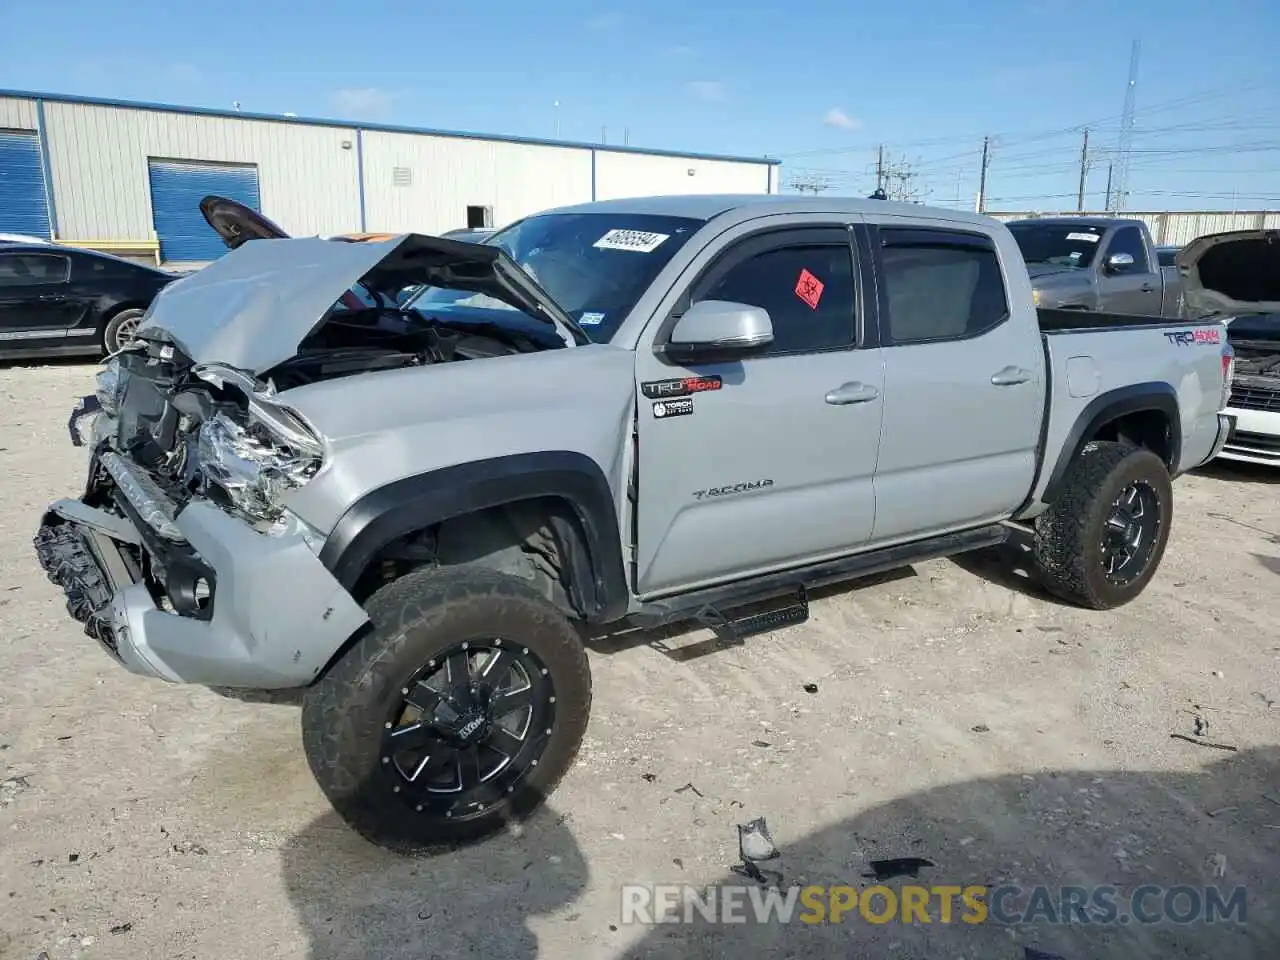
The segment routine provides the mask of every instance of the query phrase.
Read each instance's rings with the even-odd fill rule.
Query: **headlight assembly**
[[[302,432],[302,427],[283,410],[275,410],[272,417],[253,418],[249,427],[242,426],[225,413],[218,413],[201,425],[197,445],[197,457],[203,476],[225,492],[235,507],[253,519],[271,522],[279,520],[284,511],[281,499],[290,490],[302,486],[317,472],[321,464],[320,447]]]
[[[108,416],[117,417],[129,374],[121,368],[118,358],[112,358],[106,362],[103,369],[96,376],[96,387],[95,394],[102,409]]]

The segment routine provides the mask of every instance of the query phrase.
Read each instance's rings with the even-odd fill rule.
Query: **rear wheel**
[[[1122,443],[1100,441],[1087,444],[1066,475],[1061,497],[1035,521],[1034,557],[1043,583],[1054,595],[1092,609],[1111,609],[1131,601],[1145,589],[1161,563],[1169,535],[1173,504],[1172,487],[1165,463],[1154,453]]]
[[[106,353],[111,354],[118,352],[121,348],[132,342],[135,337],[145,311],[131,308],[121,311],[113,316],[108,322],[103,332],[103,343]]]
[[[312,772],[335,809],[352,827],[373,842],[408,854],[477,840],[534,811],[574,762],[586,728],[591,698],[590,670],[577,630],[563,613],[517,578],[484,569],[464,566],[425,569],[408,575],[373,594],[366,606],[374,626],[305,696],[302,718],[304,745]]]

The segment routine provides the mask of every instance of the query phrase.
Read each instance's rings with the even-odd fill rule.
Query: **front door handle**
[[[1140,290],[1147,293],[1154,292],[1155,288],[1151,283],[1144,283]]]
[[[880,394],[875,388],[857,381],[852,381],[844,384],[828,392],[825,398],[826,403],[836,405],[844,405],[868,402],[877,398]]]
[[[1028,382],[1032,375],[1027,371],[1019,367],[1011,365],[1002,369],[991,377],[991,384],[999,386],[1016,385]]]

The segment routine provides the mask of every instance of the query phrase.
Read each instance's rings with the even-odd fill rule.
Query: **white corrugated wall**
[[[369,231],[437,233],[467,227],[467,206],[491,207],[494,227],[548,208],[591,200],[591,150],[365,130],[363,136],[366,220]]]
[[[0,97],[0,129],[28,131],[34,131],[37,127],[36,107],[34,101],[16,98]]]
[[[600,200],[657,195],[698,194],[764,194],[770,192],[774,180],[769,165],[612,152],[599,150],[596,159],[596,197]]]
[[[355,131],[342,128],[280,123],[45,101],[45,125],[62,240],[149,240],[152,232],[147,166],[148,158],[257,164],[263,213],[294,235],[327,234],[359,230],[359,199]]]

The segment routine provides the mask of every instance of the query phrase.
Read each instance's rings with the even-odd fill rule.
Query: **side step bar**
[[[929,560],[1000,545],[1008,540],[1010,531],[1003,523],[973,529],[879,549],[813,565],[720,585],[644,604],[627,619],[633,626],[650,629],[691,619],[729,637],[728,643],[739,642],[742,637],[804,622],[808,617],[807,591],[836,583],[863,578]],[[792,600],[783,606],[736,620],[722,612],[749,605],[790,596]]]

